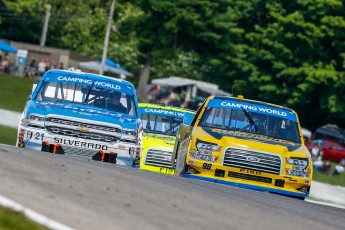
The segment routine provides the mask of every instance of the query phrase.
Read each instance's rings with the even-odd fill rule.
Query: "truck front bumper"
[[[93,159],[99,161],[114,163],[121,165],[135,166],[139,164],[139,160],[141,152],[141,147],[139,144],[129,143],[123,143],[119,142],[115,143],[111,143],[71,137],[58,135],[52,135],[44,130],[42,129],[34,129],[27,127],[19,127],[18,132],[18,139],[17,146],[20,147],[28,148],[56,154],[63,154],[76,155]]]

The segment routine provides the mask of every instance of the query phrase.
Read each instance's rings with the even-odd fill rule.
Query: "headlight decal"
[[[309,172],[305,172],[309,164],[309,159],[307,158],[296,158],[292,157],[286,159],[286,163],[292,166],[292,169],[288,169],[288,168],[285,170],[286,174],[292,176],[296,176],[305,178],[309,178],[310,174]]]

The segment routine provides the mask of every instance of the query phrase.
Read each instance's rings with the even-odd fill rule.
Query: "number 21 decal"
[[[41,140],[42,141],[44,137],[44,133],[36,132],[35,135],[35,140]]]

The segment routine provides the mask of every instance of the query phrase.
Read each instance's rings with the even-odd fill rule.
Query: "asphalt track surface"
[[[58,155],[7,146],[0,145],[0,194],[50,218],[75,229],[222,229],[262,229],[266,230],[275,229],[314,229],[341,229],[345,229],[345,210],[338,208],[307,202],[286,197],[201,181],[166,175],[94,161],[78,157]]]

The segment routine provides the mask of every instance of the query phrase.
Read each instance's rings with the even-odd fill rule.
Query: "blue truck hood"
[[[25,116],[27,119],[31,112],[32,113],[39,114],[45,116],[49,114],[54,114],[64,116],[68,116],[83,119],[98,121],[120,125],[123,129],[137,129],[140,125],[140,119],[139,117],[115,112],[104,109],[80,104],[70,103],[47,102],[45,101],[36,101],[28,100],[26,107],[27,110]]]

